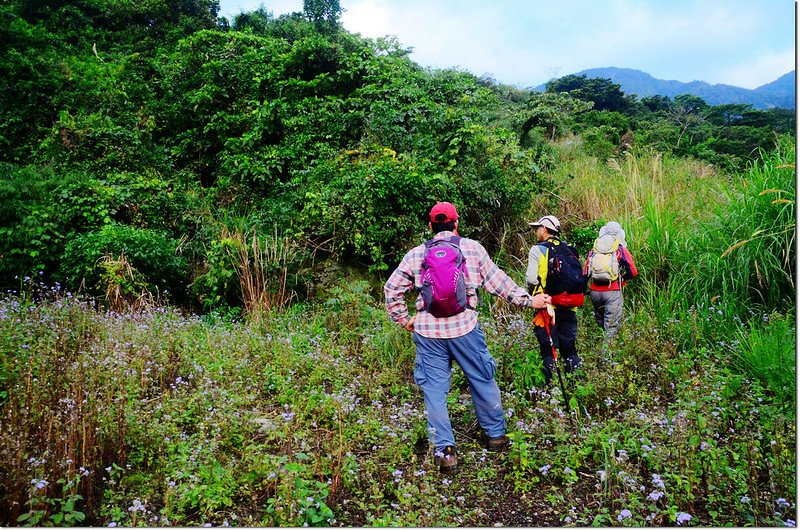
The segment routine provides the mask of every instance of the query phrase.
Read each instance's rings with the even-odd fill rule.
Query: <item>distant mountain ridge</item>
[[[584,75],[589,78],[606,78],[619,85],[624,93],[637,95],[641,98],[656,95],[662,95],[672,98],[681,94],[689,94],[699,96],[710,105],[738,103],[750,104],[757,109],[767,109],[777,107],[792,109],[796,108],[795,89],[796,72],[793,70],[774,81],[754,89],[749,89],[723,84],[712,84],[702,81],[694,81],[687,83],[674,80],[660,80],[640,70],[625,68],[607,67],[589,69],[578,72],[573,75]],[[545,91],[545,84],[536,86],[534,90]]]

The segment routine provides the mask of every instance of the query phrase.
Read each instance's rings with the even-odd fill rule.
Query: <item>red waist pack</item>
[[[581,293],[577,294],[569,294],[565,292],[560,294],[551,296],[551,302],[553,306],[561,308],[568,308],[579,307],[584,304],[585,295]]]

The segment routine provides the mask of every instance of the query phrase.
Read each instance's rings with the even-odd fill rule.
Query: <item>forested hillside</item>
[[[710,105],[695,95],[635,98],[610,80],[568,76],[549,83],[545,92],[519,90],[460,70],[427,70],[409,59],[409,43],[351,35],[341,27],[338,0],[305,0],[303,12],[273,17],[267,8],[220,19],[216,0],[78,1],[11,0],[0,5],[0,285],[0,522],[7,525],[423,525],[792,525],[795,511],[795,113],[736,105]],[[502,455],[483,452],[462,373],[455,371],[451,411],[462,454],[460,479],[439,477],[428,452],[421,395],[413,382],[414,344],[384,313],[381,286],[407,249],[428,237],[426,214],[441,199],[459,206],[461,235],[481,240],[495,261],[522,285],[531,235],[526,222],[547,213],[559,216],[566,236],[585,257],[601,225],[611,219],[623,224],[641,275],[626,290],[626,321],[611,352],[601,351],[589,304],[580,310],[579,346],[586,373],[567,390],[545,386],[529,315],[487,295],[479,308],[506,407],[512,450]]]
[[[642,71],[628,68],[606,67],[608,68],[594,68],[578,72],[574,75],[592,78],[608,79],[618,84],[625,93],[635,95],[641,98],[658,95],[672,98],[679,95],[686,94],[701,97],[710,105],[742,104],[762,110],[775,109],[772,114],[788,116],[793,113],[796,106],[795,97],[795,72],[791,71],[772,82],[753,89],[749,89],[723,84],[712,84],[702,81],[694,81],[687,83],[674,80],[657,79]],[[541,86],[536,89],[543,90],[545,86]]]

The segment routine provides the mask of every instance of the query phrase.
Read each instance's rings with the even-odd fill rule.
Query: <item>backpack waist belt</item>
[[[592,279],[592,285],[607,287],[612,288],[610,287],[615,287],[619,288],[619,280],[614,280],[604,281],[600,280]]]

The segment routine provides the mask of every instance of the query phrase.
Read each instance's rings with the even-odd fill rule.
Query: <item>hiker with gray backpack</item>
[[[499,388],[494,378],[496,362],[488,350],[485,336],[478,322],[477,291],[480,287],[514,305],[543,309],[551,301],[548,295],[531,296],[492,261],[484,247],[478,241],[458,236],[459,215],[454,205],[448,202],[439,202],[431,209],[429,227],[434,234],[433,238],[407,252],[384,286],[386,308],[391,319],[413,334],[416,351],[414,379],[423,391],[429,439],[434,450],[434,460],[440,471],[449,473],[457,469],[455,440],[448,413],[447,398],[450,389],[452,362],[457,362],[467,378],[477,419],[486,437],[486,447],[491,450],[501,450],[507,447],[506,424]],[[407,292],[417,290],[416,314],[410,316],[405,297]]]
[[[588,279],[591,299],[597,324],[605,331],[604,350],[619,330],[623,313],[623,288],[627,280],[634,278],[638,273],[632,257],[627,248],[624,231],[618,222],[607,222],[600,230],[598,237],[588,255],[584,268],[584,273]]]

